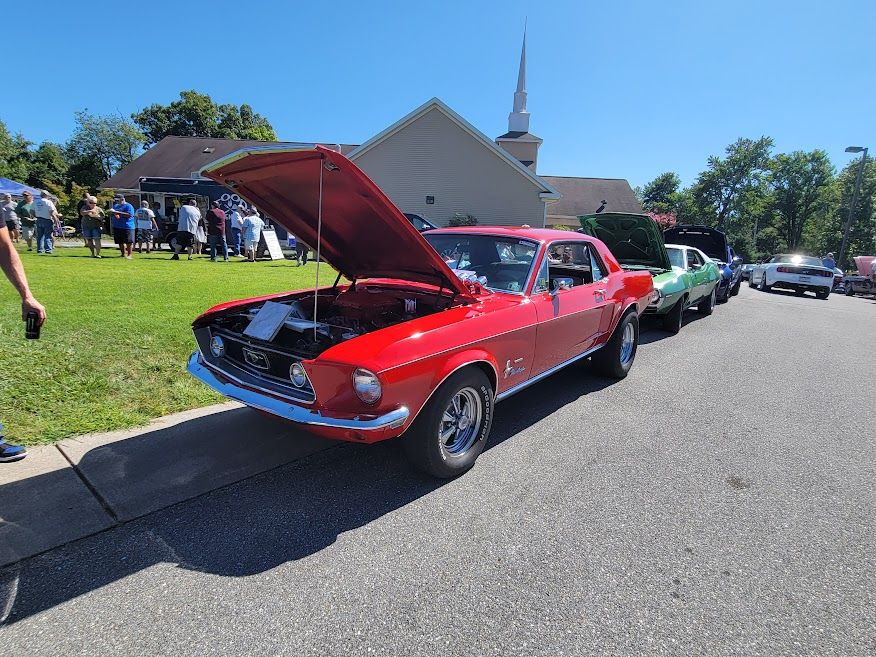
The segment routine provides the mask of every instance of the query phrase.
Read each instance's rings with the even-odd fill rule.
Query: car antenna
[[[317,320],[319,281],[319,274],[321,243],[322,214],[323,200],[323,168],[325,156],[323,154],[318,161],[319,171],[319,186],[318,209],[318,223],[316,253],[316,276],[314,292],[313,321],[314,341],[318,341],[317,324]]]

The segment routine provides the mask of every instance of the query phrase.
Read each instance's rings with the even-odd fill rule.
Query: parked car
[[[654,287],[657,293],[645,311],[659,317],[664,329],[672,333],[678,333],[683,323],[683,315],[688,308],[696,307],[701,314],[711,315],[715,304],[716,288],[720,275],[717,266],[704,254],[693,247],[665,245],[660,231],[652,218],[643,214],[609,212],[578,216],[584,233],[600,239],[609,249],[623,268],[628,271],[647,271],[652,275]]]
[[[438,226],[428,219],[421,215],[412,213],[404,213],[404,215],[420,233],[438,228]]]
[[[803,296],[808,291],[812,291],[819,299],[827,299],[833,287],[834,275],[833,269],[823,265],[821,259],[813,257],[794,254],[777,254],[772,257],[769,262],[756,265],[752,270],[749,281],[750,286],[768,292],[775,288],[792,290],[799,296]]]
[[[204,173],[270,213],[275,221],[313,246],[321,233],[321,254],[340,273],[332,285],[230,302],[213,307],[193,322],[198,349],[189,359],[188,372],[224,395],[333,439],[369,443],[398,437],[414,465],[437,477],[455,477],[472,466],[489,438],[495,403],[588,356],[600,373],[620,379],[627,375],[636,357],[640,317],[654,292],[649,273],[624,271],[601,241],[566,231],[489,227],[439,229],[421,235],[403,214],[361,170],[339,153],[319,146],[295,148],[247,148],[209,165]]]
[[[876,294],[876,256],[856,256],[854,259],[857,270],[856,274],[843,276],[843,292],[848,296],[852,296],[856,294]]]
[[[751,270],[755,265],[752,263],[746,263],[741,266],[741,279],[749,280]]]
[[[690,246],[697,248],[703,252],[717,265],[722,277],[717,288],[717,299],[719,303],[727,302],[731,296],[738,294],[741,285],[742,275],[741,267],[742,263],[741,258],[736,257],[727,240],[725,233],[717,229],[701,225],[679,224],[664,231],[665,242]]]

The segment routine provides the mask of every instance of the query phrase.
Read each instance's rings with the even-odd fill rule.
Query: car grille
[[[303,359],[293,353],[281,351],[275,349],[226,331],[218,330],[211,333],[221,336],[225,342],[225,355],[220,361],[220,368],[222,362],[226,361],[237,368],[257,377],[280,385],[284,391],[304,400],[311,401],[316,397],[309,380],[304,387],[298,388],[292,385],[289,376],[290,367],[294,363]]]

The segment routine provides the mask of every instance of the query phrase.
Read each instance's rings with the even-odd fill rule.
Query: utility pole
[[[837,266],[843,263],[854,215],[854,211],[858,201],[863,172],[865,165],[868,152],[868,147],[850,146],[845,149],[845,152],[854,153],[863,152],[857,174],[853,194],[852,202],[849,209],[848,217],[837,262]]]

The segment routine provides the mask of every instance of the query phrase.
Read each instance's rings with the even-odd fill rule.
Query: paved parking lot
[[[413,473],[393,445],[343,445],[116,527],[0,571],[0,655],[20,655],[441,655],[871,655],[876,653],[876,413],[874,407],[876,301],[835,296],[826,301],[744,289],[707,319],[691,314],[680,336],[647,330],[631,375],[618,383],[594,377],[586,366],[569,369],[497,406],[491,444],[473,471],[453,482],[436,482]],[[245,435],[239,453],[228,457],[246,459]]]

